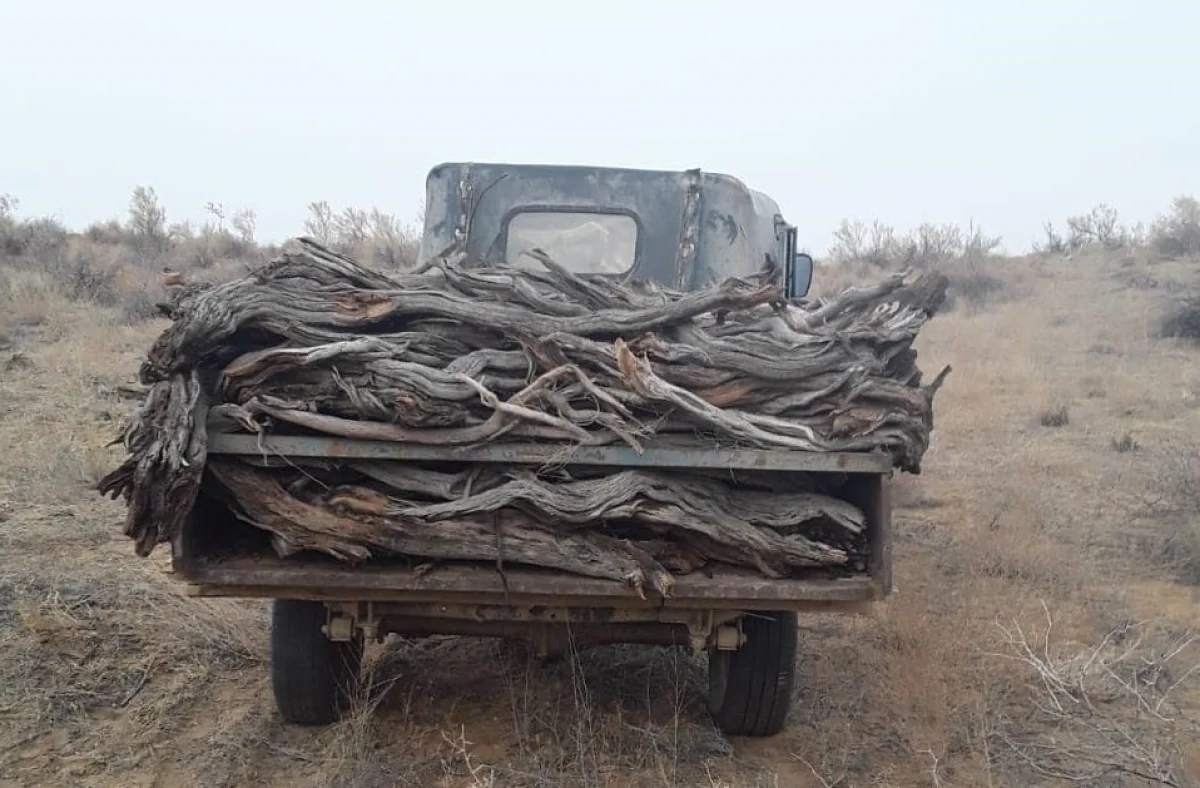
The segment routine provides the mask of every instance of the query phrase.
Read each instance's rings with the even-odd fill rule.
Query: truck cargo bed
[[[262,544],[249,551],[232,551],[211,542],[204,508],[199,509],[172,545],[174,576],[189,584],[194,595],[338,600],[428,602],[484,604],[503,600],[506,604],[733,609],[835,609],[855,606],[885,597],[891,589],[890,464],[885,455],[742,449],[705,449],[657,444],[639,452],[620,446],[570,448],[536,443],[496,443],[468,448],[429,446],[320,437],[216,434],[210,436],[209,453],[278,460],[283,458],[362,459],[420,463],[475,462],[537,466],[575,465],[730,470],[740,475],[779,473],[836,474],[845,480],[846,498],[866,512],[869,556],[865,572],[852,575],[820,570],[777,580],[750,570],[720,565],[676,577],[674,589],[667,599],[648,591],[645,599],[618,581],[584,577],[534,567],[451,561],[435,562],[419,567],[416,560],[376,559],[353,565],[322,556],[277,557]]]

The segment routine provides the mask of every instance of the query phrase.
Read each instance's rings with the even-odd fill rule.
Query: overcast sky
[[[1149,220],[1180,193],[1200,194],[1200,2],[1135,0],[768,2],[532,2],[266,1],[0,0],[0,192],[18,196],[24,214],[53,214],[73,226],[125,214],[130,192],[139,183],[155,187],[172,221],[201,218],[207,201],[257,210],[261,237],[273,241],[300,232],[309,201],[382,208],[408,219],[419,209],[427,169],[445,160],[570,163],[677,169],[696,167],[733,174],[776,197],[808,247],[822,251],[841,217],[880,218],[905,228],[925,221],[980,222],[1013,249],[1025,249],[1044,223],[1107,201],[1130,220]]]

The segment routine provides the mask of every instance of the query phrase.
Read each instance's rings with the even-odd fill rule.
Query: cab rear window
[[[632,269],[636,260],[637,224],[632,217],[619,214],[549,211],[528,211],[514,214],[508,222],[505,258],[509,265],[524,268],[540,268],[541,264],[523,253],[539,247],[558,263],[574,273],[587,274],[624,274]]]

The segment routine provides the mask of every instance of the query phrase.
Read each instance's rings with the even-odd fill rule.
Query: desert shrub
[[[162,261],[173,270],[210,269],[223,259],[237,259],[243,255],[244,251],[233,236],[222,227],[207,223],[196,232],[187,221],[174,225],[169,229],[170,248],[162,253]]]
[[[1068,249],[1074,251],[1097,247],[1108,249],[1121,249],[1131,244],[1131,231],[1120,223],[1117,210],[1106,204],[1099,204],[1088,213],[1069,217],[1067,223],[1069,234],[1066,241]]]
[[[153,252],[160,251],[168,245],[169,237],[167,229],[166,212],[159,202],[155,190],[151,187],[137,186],[131,196],[128,213],[128,232],[136,246],[144,252]]]
[[[0,252],[7,252],[19,221],[16,216],[19,206],[19,200],[11,195],[0,194]]]
[[[993,256],[1000,245],[1002,239],[987,234],[972,222],[966,229],[950,224],[923,224],[903,235],[898,235],[892,226],[875,221],[868,225],[858,220],[843,220],[834,234],[834,244],[827,254],[833,263],[864,263],[881,269],[896,270],[905,268],[938,269],[962,261],[978,262]]]
[[[960,300],[972,308],[984,307],[1009,299],[1011,292],[1009,284],[1002,278],[986,270],[980,265],[968,264],[945,272],[949,281],[948,296],[956,301]]]
[[[12,258],[41,259],[54,253],[66,245],[68,235],[66,229],[55,220],[48,218],[21,220],[12,215],[0,220],[0,254]]]
[[[1039,422],[1042,426],[1052,428],[1059,428],[1067,426],[1070,422],[1069,411],[1066,405],[1060,404],[1046,410],[1039,415]]]
[[[125,295],[121,303],[121,321],[127,325],[134,325],[152,320],[160,316],[156,302],[147,289],[142,288],[133,290]]]
[[[407,268],[415,263],[419,249],[419,232],[413,227],[405,225],[393,215],[374,208],[369,212],[361,208],[348,207],[337,213],[327,202],[320,201],[309,204],[309,215],[304,224],[305,234],[337,251],[354,257],[363,263],[393,268]]]
[[[839,264],[864,263],[880,268],[896,268],[899,251],[893,228],[876,220],[869,226],[861,221],[844,219],[834,233],[834,245],[829,251],[828,255],[832,262]]]
[[[893,271],[909,269],[941,271],[949,279],[947,309],[961,303],[975,310],[1011,298],[1013,294],[1006,280],[991,267],[1001,259],[997,254],[1002,238],[989,235],[972,222],[965,228],[950,224],[923,224],[905,234],[897,234],[891,226],[876,221],[868,225],[860,221],[843,220],[834,234],[834,244],[826,256],[834,266],[852,270],[856,269]]]
[[[1161,255],[1172,258],[1191,257],[1200,256],[1200,202],[1190,196],[1179,196],[1174,199],[1169,212],[1155,220],[1149,231],[1149,244]]]
[[[1051,222],[1047,222],[1043,225],[1043,229],[1045,236],[1045,241],[1041,243],[1035,243],[1033,248],[1034,252],[1049,254],[1065,254],[1068,250],[1068,246],[1064,238],[1055,229]]]
[[[1174,570],[1185,582],[1200,585],[1200,450],[1193,446],[1173,447],[1162,453],[1155,477],[1148,514],[1154,519],[1155,537],[1147,546],[1152,549],[1152,558]]]
[[[1118,437],[1111,438],[1111,446],[1113,450],[1118,453],[1127,453],[1136,451],[1140,446],[1134,439],[1130,433],[1124,433]]]
[[[1200,296],[1192,296],[1171,307],[1162,319],[1158,332],[1160,337],[1169,338],[1200,340]]]
[[[93,249],[75,247],[60,252],[46,262],[46,268],[62,295],[73,301],[88,302],[103,306],[115,306],[120,300],[117,271],[113,268],[102,265],[94,256]]]
[[[90,241],[97,244],[112,245],[118,245],[132,243],[125,228],[115,218],[106,221],[93,223],[84,230],[83,235]]]

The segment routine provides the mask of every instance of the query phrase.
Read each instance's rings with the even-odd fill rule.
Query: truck
[[[318,459],[327,462],[370,460],[431,466],[447,461],[538,467],[549,465],[620,469],[664,468],[770,477],[785,485],[801,476],[820,476],[866,515],[867,559],[858,573],[769,578],[736,568],[711,568],[678,577],[671,595],[635,594],[618,581],[566,575],[543,569],[447,562],[431,569],[383,559],[352,566],[316,555],[276,557],[265,540],[247,542],[246,528],[212,501],[199,503],[171,543],[171,572],[194,596],[271,599],[270,670],[275,704],[285,722],[301,725],[329,725],[345,713],[359,679],[365,646],[393,634],[403,637],[450,635],[495,637],[525,641],[539,656],[550,657],[606,644],[635,643],[688,648],[708,661],[707,707],[718,729],[731,736],[771,736],[783,729],[793,699],[799,613],[860,613],[892,592],[890,490],[893,468],[889,458],[877,453],[711,448],[648,444],[640,452],[626,446],[582,446],[565,455],[561,446],[501,441],[463,449],[314,436],[217,434],[209,436],[209,454]],[[487,265],[527,265],[526,249],[540,248],[573,273],[644,279],[683,290],[701,288],[777,264],[789,299],[802,299],[812,286],[813,258],[798,248],[796,227],[784,220],[776,201],[731,176],[698,170],[664,171],[576,166],[446,163],[432,168],[426,182],[424,226],[417,265],[455,248]]]

